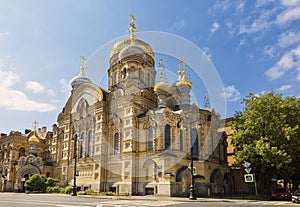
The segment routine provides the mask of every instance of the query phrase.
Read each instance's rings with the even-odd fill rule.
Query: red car
[[[291,198],[291,193],[284,188],[279,188],[275,189],[274,191],[272,191],[271,195],[271,199],[274,200],[290,200]]]

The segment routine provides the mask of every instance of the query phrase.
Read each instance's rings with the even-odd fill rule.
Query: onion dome
[[[116,43],[115,44],[112,49],[110,53],[110,58],[111,58],[115,55],[119,54],[123,49],[128,47],[130,46],[134,46],[139,48],[142,50],[151,57],[154,58],[154,54],[152,49],[150,45],[142,40],[141,40],[136,37],[133,38],[130,36]]]
[[[154,90],[154,91],[158,92],[156,91],[162,90],[167,91],[169,90],[169,86],[164,82],[163,72],[164,66],[162,62],[162,61],[161,59],[159,63],[160,75],[160,82],[155,85]]]
[[[176,83],[176,86],[187,86],[191,88],[192,87],[192,83],[186,79],[186,69],[184,59],[182,60],[180,60],[179,63],[178,75],[178,79]]]
[[[91,83],[91,80],[85,76],[84,71],[85,67],[84,65],[85,57],[83,56],[81,56],[82,61],[80,69],[81,71],[79,75],[75,77],[71,80],[71,84],[72,88],[73,88],[82,83],[85,82]]]
[[[136,37],[135,34],[136,29],[135,24],[135,19],[133,15],[130,15],[131,19],[130,26],[129,31],[130,29],[130,36],[127,37],[115,43],[110,53],[110,60],[111,64],[123,58],[128,56],[129,53],[131,55],[136,54],[144,54],[149,55],[153,60],[154,58],[154,53],[150,45],[144,41]]]
[[[29,143],[34,142],[35,143],[39,143],[39,139],[36,135],[36,131],[35,129],[32,136],[30,136],[29,140],[28,138]]]
[[[169,86],[165,83],[164,82],[160,82],[156,84],[154,88],[154,91],[163,90],[168,91],[169,90]]]
[[[126,47],[121,50],[118,56],[119,60],[120,60],[126,57],[135,55],[139,55],[143,57],[146,55],[146,52],[142,49],[139,47],[132,45]]]

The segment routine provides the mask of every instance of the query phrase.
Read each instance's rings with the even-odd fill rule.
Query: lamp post
[[[76,184],[77,168],[77,133],[73,139],[74,141],[74,172],[73,185],[72,192],[71,196],[77,196],[77,188]]]
[[[193,142],[191,142],[191,146],[190,157],[191,155],[190,159],[190,163],[191,171],[190,169],[191,175],[191,181],[190,190],[190,194],[189,199],[191,200],[195,200],[197,199],[194,194],[195,189],[194,182],[193,163]]]

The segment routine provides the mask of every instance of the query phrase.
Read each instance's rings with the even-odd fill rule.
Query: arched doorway
[[[190,171],[187,166],[183,166],[177,171],[176,176],[176,182],[180,184],[181,190],[180,192],[182,192],[182,196],[184,196],[188,195],[189,191],[189,188],[191,184],[191,175]]]
[[[210,178],[211,188],[211,195],[214,196],[220,196],[224,195],[224,181],[221,171],[220,173],[220,169],[215,169],[212,173]]]
[[[27,180],[28,180],[31,175],[36,174],[41,174],[40,169],[34,165],[28,164],[29,165],[22,166],[17,172],[16,176],[16,180],[15,187],[14,187],[16,192],[25,192],[25,188],[24,185],[26,181]]]

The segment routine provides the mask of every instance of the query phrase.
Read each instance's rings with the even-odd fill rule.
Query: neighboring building
[[[21,192],[25,192],[24,184],[27,179],[33,174],[44,174],[48,176],[53,176],[53,168],[52,163],[50,158],[49,145],[48,141],[51,140],[52,133],[47,131],[46,127],[43,127],[42,129],[30,131],[31,130],[26,130],[25,134],[21,134],[21,132],[15,131],[10,132],[10,134],[1,134],[0,141],[0,192],[10,191]]]
[[[56,161],[54,176],[72,185],[74,173],[74,146],[76,150],[78,160],[77,167],[79,174],[77,181],[78,191],[90,188],[96,191],[110,191],[135,195],[155,194],[173,196],[185,196],[190,192],[191,174],[189,169],[191,153],[189,149],[193,146],[192,152],[196,169],[195,177],[196,195],[201,196],[223,195],[230,192],[232,184],[226,154],[227,142],[225,133],[217,131],[221,122],[213,110],[200,108],[194,104],[190,105],[190,93],[192,85],[186,78],[186,68],[182,61],[179,66],[178,81],[169,87],[164,81],[163,74],[163,66],[160,61],[160,82],[155,85],[156,72],[155,67],[154,54],[150,45],[135,36],[135,24],[132,18],[130,30],[130,36],[116,43],[111,51],[109,68],[107,72],[108,78],[108,89],[104,89],[93,83],[84,74],[84,57],[81,67],[81,73],[71,81],[72,93],[58,118],[58,125],[54,125],[51,154],[52,159]],[[74,140],[79,140],[75,147]]]

